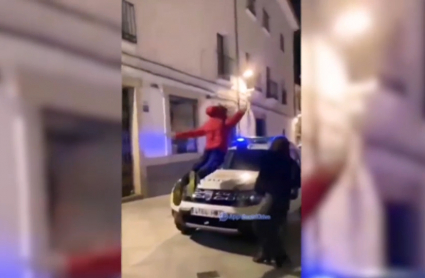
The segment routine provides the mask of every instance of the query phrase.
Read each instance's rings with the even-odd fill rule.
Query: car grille
[[[197,203],[201,203],[217,205],[230,206],[238,206],[237,194],[235,191],[215,190],[211,190],[197,189],[193,196],[191,198],[187,198],[192,202]]]
[[[240,221],[221,221],[217,218],[211,218],[199,216],[186,215],[182,217],[184,222],[194,224],[208,226],[223,228],[234,229],[238,229],[240,225]]]

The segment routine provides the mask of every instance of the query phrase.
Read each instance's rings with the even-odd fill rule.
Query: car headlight
[[[174,205],[179,206],[181,202],[185,196],[184,188],[181,182],[181,180],[180,180],[173,186],[172,193],[172,200]]]
[[[248,191],[244,192],[239,192],[237,196],[237,199],[240,206],[248,206],[257,205],[262,201],[263,197],[260,195],[259,195],[254,191]]]

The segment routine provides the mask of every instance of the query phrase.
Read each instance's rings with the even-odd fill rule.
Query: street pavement
[[[295,215],[290,218],[286,241],[287,248],[292,260],[292,266],[277,270],[271,266],[253,263],[251,258],[256,248],[254,243],[235,236],[223,235],[199,231],[190,237],[182,235],[174,226],[169,205],[169,196],[161,196],[122,204],[122,278],[147,278],[156,277],[179,278],[228,278],[232,277],[263,278],[300,277],[300,267],[301,228],[299,218]]]

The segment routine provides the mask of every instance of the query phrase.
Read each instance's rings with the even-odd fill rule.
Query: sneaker
[[[188,196],[193,196],[191,195],[195,192],[196,186],[196,173],[193,171],[191,171],[189,175],[189,182],[187,186],[187,191],[186,191]]]

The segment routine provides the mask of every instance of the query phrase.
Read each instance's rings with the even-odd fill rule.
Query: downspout
[[[234,17],[235,37],[235,47],[236,53],[235,57],[236,67],[236,87],[237,99],[237,103],[238,111],[240,108],[240,92],[239,81],[240,75],[239,54],[239,46],[238,25],[237,4],[237,0],[233,0],[234,8]],[[237,134],[240,135],[240,125],[238,122],[237,129]]]

